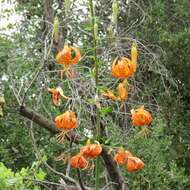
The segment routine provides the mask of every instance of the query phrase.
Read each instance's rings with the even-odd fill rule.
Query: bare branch
[[[81,176],[80,170],[78,168],[77,170],[77,174],[79,182],[79,184],[82,190],[86,190],[83,183]]]
[[[50,121],[46,118],[40,114],[33,110],[29,108],[22,106],[21,106],[19,111],[21,115],[31,120],[35,123],[39,125],[41,127],[46,129],[52,133],[55,134],[59,132],[60,132],[56,127],[55,129],[54,123]]]

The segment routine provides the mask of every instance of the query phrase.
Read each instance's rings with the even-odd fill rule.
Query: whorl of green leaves
[[[53,34],[55,42],[58,43],[59,37],[59,21],[57,15],[54,19],[53,30]]]
[[[66,16],[69,12],[72,4],[72,0],[65,0],[64,4],[65,12]]]
[[[117,23],[117,22],[119,11],[119,6],[117,0],[114,0],[112,4],[112,22],[115,26]]]

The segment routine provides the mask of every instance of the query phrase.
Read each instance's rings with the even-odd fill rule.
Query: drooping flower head
[[[122,148],[120,148],[115,156],[114,155],[114,160],[120,165],[126,165],[127,164],[127,160],[129,156],[133,156],[132,155],[129,151],[127,151]]]
[[[52,92],[52,100],[54,104],[54,105],[59,106],[61,103],[61,97],[65,97],[63,98],[68,99],[68,97],[66,97],[63,93],[63,91],[61,87],[56,87],[58,88],[48,88],[48,90],[51,94]]]
[[[144,168],[144,162],[140,159],[137,157],[128,157],[127,162],[127,168],[128,172],[134,172],[140,170]]]
[[[113,100],[117,100],[122,101],[126,100],[128,97],[128,92],[126,87],[127,85],[126,86],[127,81],[125,79],[121,84],[120,82],[117,88],[118,92],[118,96],[114,95],[114,93],[110,90],[105,91],[107,92],[102,93],[102,95],[107,97]]]
[[[61,97],[62,91],[60,91],[60,89],[55,88],[57,89],[53,88],[48,88],[48,90],[51,94],[52,92],[52,100],[54,104],[54,105],[59,106],[61,102]]]
[[[133,76],[136,71],[137,63],[137,58],[138,54],[137,49],[135,45],[132,45],[131,50],[131,59],[124,57],[118,58],[120,57],[116,57],[114,61],[113,60],[112,69],[112,75],[117,78],[128,78],[132,76]]]
[[[77,126],[77,118],[75,112],[69,110],[64,113],[56,117],[55,120],[56,127],[62,130],[67,130],[65,131],[75,129]]]
[[[112,75],[117,78],[127,78],[132,77],[136,70],[136,64],[131,61],[130,59],[123,57],[119,58],[116,58],[113,63],[112,66]]]
[[[56,60],[58,64],[62,64],[66,67],[64,68],[68,68],[70,65],[74,64],[77,64],[81,58],[81,56],[80,51],[76,48],[71,46],[65,45],[63,49],[63,50],[60,51],[56,56]]]
[[[132,116],[132,125],[135,126],[143,126],[150,125],[153,119],[152,118],[151,114],[143,108],[145,107],[143,106],[141,106],[141,107],[135,110],[133,109],[131,110]]]
[[[84,169],[88,166],[88,162],[85,157],[81,154],[80,153],[76,155],[72,157],[71,157],[70,161],[70,165],[74,168]]]
[[[80,149],[80,153],[86,158],[95,158],[101,154],[102,150],[102,148],[100,144],[99,143],[95,144],[90,144],[90,141],[87,141],[87,144]]]
[[[56,55],[56,60],[58,64],[63,64],[64,65],[69,64],[69,63],[71,59],[71,48],[67,45],[65,45],[63,49]]]

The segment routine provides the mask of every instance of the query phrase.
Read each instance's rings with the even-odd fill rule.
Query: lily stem
[[[94,54],[95,70],[95,76],[96,92],[97,97],[99,94],[98,86],[99,82],[99,70],[98,66],[97,49],[97,40],[94,28],[95,22],[95,14],[93,4],[93,0],[89,0],[90,7],[90,11],[92,24],[93,27],[92,28],[93,39],[94,47]],[[95,189],[98,190],[100,189],[99,185],[100,169],[100,159],[98,156],[96,159],[95,177]],[[97,107],[96,108],[96,140],[98,140],[100,136],[100,113]]]

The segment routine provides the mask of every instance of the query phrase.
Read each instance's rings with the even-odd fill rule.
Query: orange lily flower
[[[102,150],[102,148],[100,144],[99,143],[97,144],[90,144],[90,141],[87,141],[87,144],[80,149],[80,153],[86,158],[95,158],[101,154]]]
[[[127,170],[130,172],[134,172],[140,170],[144,168],[144,164],[142,160],[136,157],[128,157],[127,162]]]
[[[76,48],[71,46],[65,45],[63,49],[63,50],[60,51],[56,56],[56,60],[58,64],[62,64],[66,67],[64,68],[68,68],[70,65],[74,64],[77,64],[81,58],[81,56],[80,51]],[[72,55],[72,51],[73,51],[75,55],[74,56],[73,58]]]
[[[87,158],[95,158],[100,155],[102,151],[102,147],[98,144],[89,144],[91,145],[87,145],[81,148],[80,152]]]
[[[141,107],[135,110],[133,109],[131,110],[132,116],[132,125],[137,126],[143,126],[150,125],[152,121],[153,120],[151,115],[148,111],[144,110],[144,106],[141,106]]]
[[[107,92],[102,93],[102,95],[107,97],[113,100],[118,100],[118,97],[114,95],[112,91],[108,90],[107,91]]]
[[[115,156],[114,155],[114,160],[120,165],[126,165],[127,163],[128,156],[129,157],[133,155],[128,151],[126,151],[122,148],[120,148]]]
[[[127,99],[128,97],[128,93],[126,89],[126,85],[127,81],[125,79],[121,84],[120,82],[117,88],[118,90],[118,96],[115,96],[112,91],[108,90],[107,91],[107,92],[102,93],[102,95],[107,97],[113,100],[117,100],[122,101]]]
[[[77,126],[77,118],[75,112],[68,110],[70,111],[67,111],[64,113],[60,115],[55,118],[55,124],[57,128],[62,129],[68,131],[66,130],[71,130],[76,128]]]
[[[71,48],[67,45],[65,45],[63,49],[63,50],[60,51],[56,56],[56,60],[58,64],[65,64],[63,65],[68,64],[69,64],[69,63],[71,59]]]
[[[120,100],[126,100],[128,97],[128,93],[125,86],[125,85],[124,81],[123,83],[119,83],[118,87],[119,99]]]
[[[88,162],[83,155],[79,153],[79,154],[76,155],[71,158],[70,161],[71,166],[74,168],[84,169],[87,168],[88,164]]]
[[[71,130],[76,128],[77,126],[77,118],[75,112],[69,110],[64,113],[60,115],[55,118],[55,124],[57,128],[61,130],[61,131],[57,136],[58,143],[63,143],[64,141],[65,135]]]
[[[131,60],[125,57],[121,57],[121,58],[116,57],[114,61],[113,60],[112,69],[112,75],[117,78],[127,78],[133,76],[136,71],[137,63],[137,57],[138,55],[136,46],[133,45],[131,49]]]
[[[63,93],[63,91],[61,87],[57,87],[56,89],[54,88],[48,88],[48,92],[52,93],[52,100],[54,104],[54,105],[59,106],[61,103],[61,96],[65,98],[66,99],[68,99],[68,97],[66,97]]]

